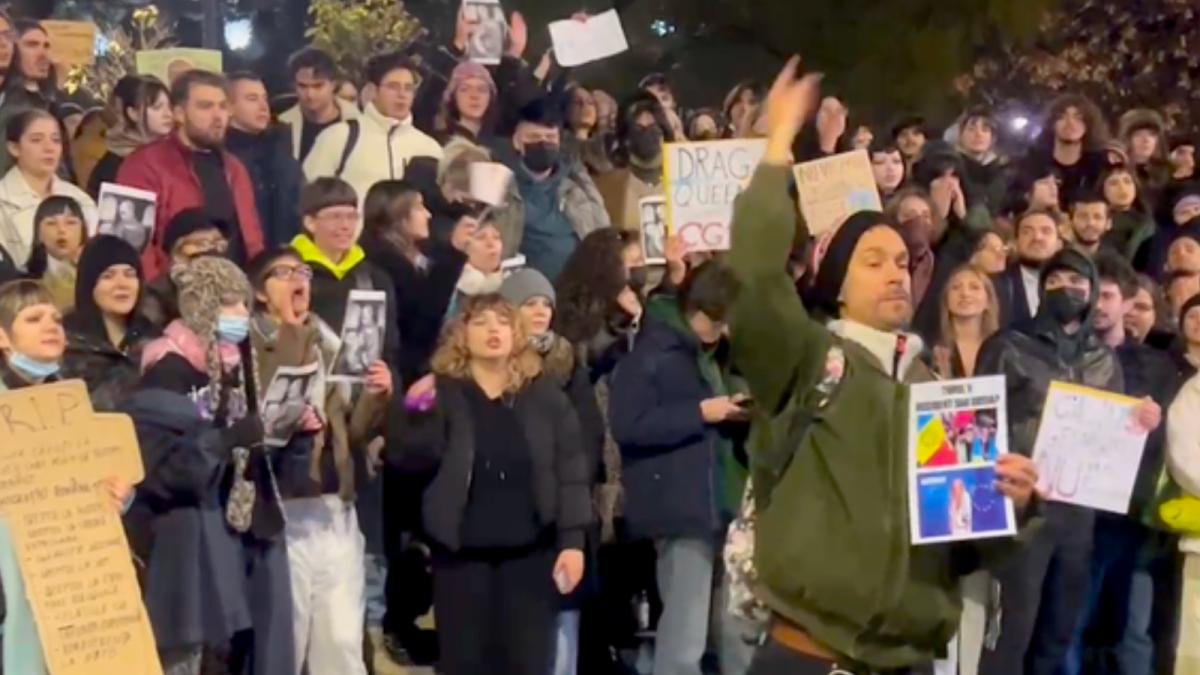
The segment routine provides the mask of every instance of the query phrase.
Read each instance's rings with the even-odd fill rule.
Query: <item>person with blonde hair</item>
[[[411,414],[389,432],[389,460],[395,465],[427,460],[434,476],[424,494],[423,519],[433,550],[434,602],[441,652],[439,671],[445,675],[521,675],[550,672],[559,596],[573,592],[583,575],[585,531],[592,520],[588,468],[576,413],[554,378],[539,377],[543,363],[530,344],[518,309],[498,295],[486,294],[465,299],[461,313],[450,323],[432,360],[436,400],[432,406],[407,405]]]
[[[977,355],[981,346],[999,328],[999,305],[995,289],[987,273],[983,270],[971,265],[964,265],[952,272],[941,295],[939,314],[941,343],[933,348],[934,366],[940,376],[947,378],[969,377],[974,374]]]

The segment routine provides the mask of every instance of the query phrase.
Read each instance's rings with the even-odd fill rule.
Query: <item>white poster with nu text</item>
[[[746,188],[766,150],[766,141],[762,139],[667,143],[664,166],[664,189],[668,210],[669,231],[683,242],[688,251],[712,251],[729,250],[731,241],[730,230],[735,198]]]

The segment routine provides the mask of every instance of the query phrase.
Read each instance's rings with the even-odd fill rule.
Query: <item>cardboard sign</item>
[[[729,250],[731,241],[730,230],[735,199],[748,184],[766,149],[766,141],[761,139],[673,143],[665,145],[663,186],[667,202],[669,232],[679,237],[688,252]]]
[[[909,501],[911,542],[916,545],[1008,536],[1016,534],[1015,513],[1011,501],[995,489],[997,458],[1009,451],[1005,379],[1001,375],[975,378],[915,384],[910,387],[909,431]]]
[[[96,486],[99,481],[114,475],[136,485],[143,477],[143,467],[132,422],[126,415],[93,413],[84,383],[74,380],[0,394],[0,511],[10,529],[50,675],[89,675],[112,672],[140,675],[161,675],[162,671],[121,521]]]
[[[157,77],[170,87],[176,77],[183,73],[193,69],[202,69],[221,74],[223,68],[222,53],[217,50],[190,48],[171,48],[169,49],[138,51],[136,55],[136,66],[138,75],[151,75]]]
[[[798,190],[800,206],[810,235],[815,237],[837,228],[849,216],[859,211],[868,210],[882,211],[882,205],[872,171],[869,158],[865,150],[857,150],[795,165],[793,169]]]
[[[1142,403],[1138,399],[1078,385],[1055,381],[1051,383],[1043,410],[1032,458],[1039,469],[1038,489],[1047,499],[1122,514],[1127,513],[1148,435],[1147,431],[1133,424],[1133,413]]]
[[[91,21],[40,20],[40,24],[47,32],[50,43],[51,62],[67,67],[92,64],[95,59],[95,49],[96,27]]]

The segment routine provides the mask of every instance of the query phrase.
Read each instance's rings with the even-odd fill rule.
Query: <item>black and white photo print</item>
[[[97,232],[119,237],[131,245],[141,254],[149,244],[155,221],[155,211],[156,197],[155,193],[112,183],[103,182],[100,189],[98,203],[99,218]]]

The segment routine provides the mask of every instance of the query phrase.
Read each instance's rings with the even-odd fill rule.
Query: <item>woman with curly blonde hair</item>
[[[431,463],[434,476],[423,497],[424,527],[433,543],[434,601],[441,651],[440,672],[450,675],[549,673],[559,596],[573,592],[583,575],[585,531],[592,520],[587,459],[583,452],[577,415],[555,379],[541,377],[541,359],[531,346],[518,309],[497,294],[468,297],[444,334],[432,361],[436,401],[431,406],[410,400],[408,419],[392,431],[399,436],[390,446],[404,449],[393,461],[411,466],[415,455]]]

